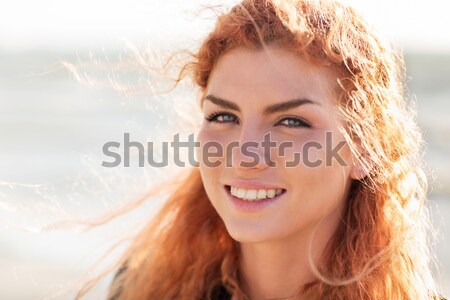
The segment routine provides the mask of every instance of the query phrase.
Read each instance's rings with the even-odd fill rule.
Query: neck
[[[329,218],[320,223],[314,228],[278,240],[259,243],[242,243],[240,248],[241,254],[240,268],[244,281],[243,288],[250,297],[251,300],[266,300],[270,299],[287,300],[292,300],[315,299],[310,295],[304,295],[300,294],[300,288],[305,284],[315,279],[310,266],[311,260],[317,268],[322,262],[322,255],[328,242],[334,233],[339,222],[339,217],[337,214],[335,218]]]

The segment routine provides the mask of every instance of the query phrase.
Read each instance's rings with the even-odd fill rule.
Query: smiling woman
[[[372,299],[438,299],[439,295],[430,270],[429,223],[426,203],[426,181],[421,168],[421,137],[403,92],[403,65],[400,56],[378,37],[354,10],[334,1],[280,0],[245,0],[218,18],[216,25],[180,76],[190,71],[200,90],[200,105],[205,119],[198,132],[199,152],[199,167],[191,170],[180,182],[159,213],[137,237],[119,262],[122,266],[111,287],[110,300],[211,299],[257,300],[264,299]],[[232,151],[217,151],[215,166],[210,165],[203,149],[212,142],[219,148]],[[298,153],[307,159],[298,160]]]

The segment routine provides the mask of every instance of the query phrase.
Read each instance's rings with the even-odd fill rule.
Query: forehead
[[[206,94],[213,94],[230,100],[250,102],[253,106],[256,102],[273,102],[299,98],[307,98],[325,105],[331,105],[337,97],[337,74],[329,68],[314,65],[295,53],[281,48],[272,47],[260,50],[255,50],[244,48],[233,49],[221,56],[213,69],[208,81]]]

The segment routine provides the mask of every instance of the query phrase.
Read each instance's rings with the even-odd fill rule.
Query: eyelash
[[[231,123],[232,121],[231,122],[227,121],[217,121],[217,118],[224,115],[231,116],[236,119],[238,118],[234,115],[230,113],[224,112],[218,111],[220,112],[214,112],[205,117],[205,120],[209,122],[213,122],[221,124],[226,123]],[[310,123],[300,118],[296,117],[285,117],[283,118],[277,122],[277,124],[285,120],[292,120],[296,121],[300,123],[300,125],[296,126],[282,125],[291,128],[296,128],[303,127],[310,128],[312,127]]]

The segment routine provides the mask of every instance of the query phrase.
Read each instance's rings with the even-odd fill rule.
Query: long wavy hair
[[[334,1],[282,0],[244,0],[229,11],[218,16],[215,27],[181,71],[178,79],[191,75],[202,96],[208,84],[208,79],[218,59],[226,52],[238,47],[263,50],[273,44],[294,51],[315,64],[326,65],[338,71],[340,91],[336,104],[346,125],[342,132],[367,176],[354,182],[340,223],[329,244],[323,266],[311,266],[317,279],[302,286],[302,290],[318,299],[388,299],[393,300],[416,299],[432,299],[437,293],[431,270],[433,256],[429,246],[433,238],[426,203],[427,181],[422,168],[422,137],[416,122],[414,108],[405,96],[405,71],[402,55],[377,36],[374,31],[353,9]],[[239,244],[229,236],[224,224],[207,197],[198,168],[192,168],[176,181],[174,190],[161,210],[137,236],[118,263],[126,264],[111,286],[110,295],[119,295],[120,300],[176,300],[211,299],[218,287],[222,287],[239,300],[249,300],[242,288],[239,267]]]

